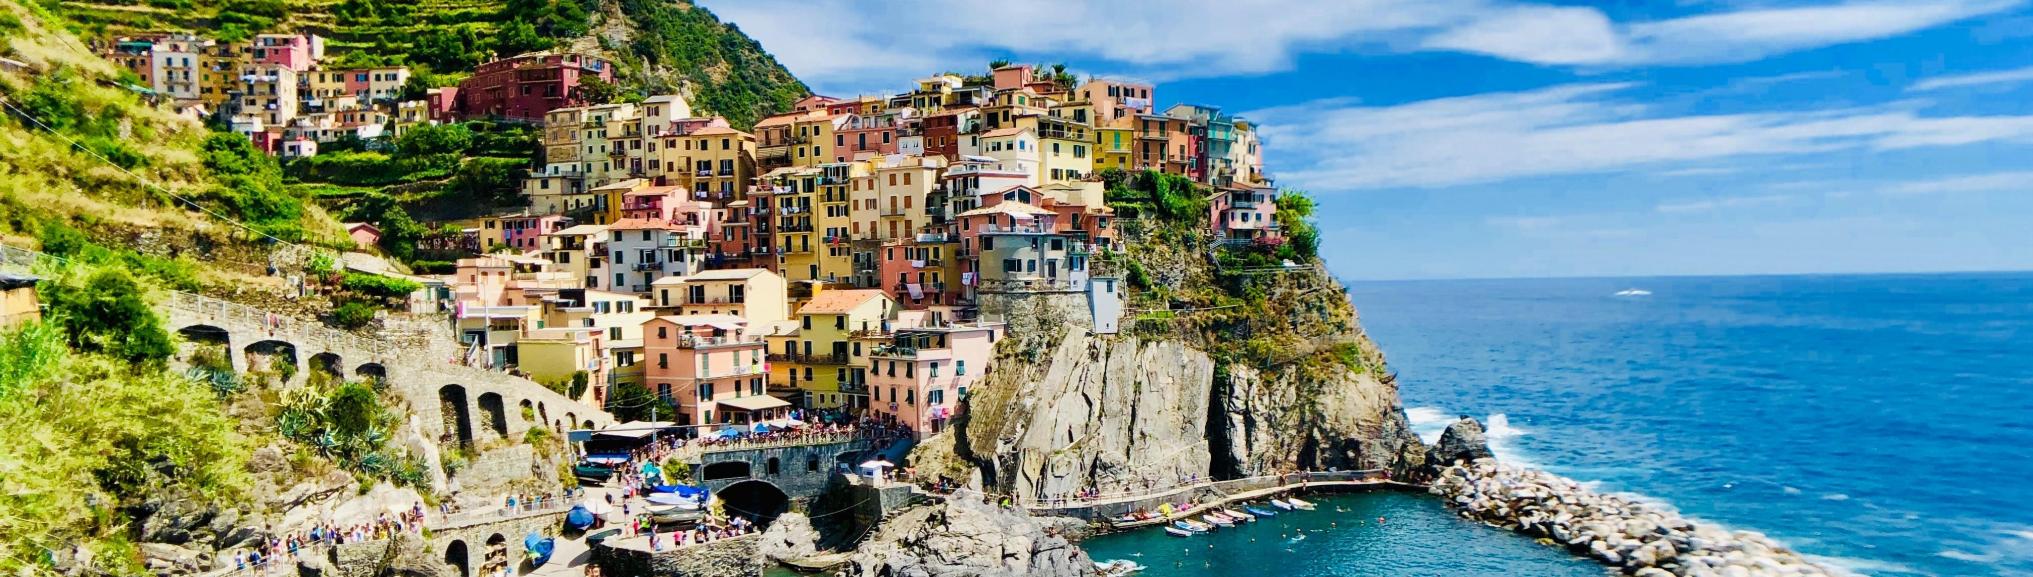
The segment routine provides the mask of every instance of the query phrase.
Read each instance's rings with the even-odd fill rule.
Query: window
[[[962,376],[966,375],[965,366],[965,360],[955,360],[955,376]]]
[[[1003,272],[1009,273],[1022,272],[1023,269],[1021,260],[1017,259],[1004,259],[1003,264]]]
[[[937,361],[929,362],[928,371],[928,378],[938,378],[940,365]]]
[[[662,369],[664,368],[668,368],[668,357],[667,353],[659,353],[658,358],[658,368]]]
[[[810,330],[812,327],[811,316],[807,315],[801,319],[802,323],[802,328],[805,330]]]
[[[668,338],[667,331],[668,327],[659,326],[657,330],[657,334],[659,339],[663,339]]]

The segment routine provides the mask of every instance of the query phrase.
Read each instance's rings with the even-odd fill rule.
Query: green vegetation
[[[169,334],[150,307],[144,289],[130,273],[123,269],[74,266],[38,287],[49,307],[51,322],[63,330],[71,346],[81,351],[105,354],[139,366],[160,367],[175,350]]]
[[[690,86],[690,103],[699,113],[724,115],[735,127],[746,129],[768,114],[785,111],[797,100],[809,94],[809,89],[757,43],[733,26],[722,22],[707,10],[690,3],[661,0],[618,0],[620,10],[637,29],[631,46],[613,47],[637,78],[631,78],[645,93],[677,93],[682,86]],[[652,69],[672,70],[673,78],[658,77],[641,72]]]
[[[546,384],[546,387],[569,398],[577,399],[584,395],[589,386],[590,380],[590,375],[587,371],[581,370],[573,373],[570,377]]]
[[[109,574],[145,574],[129,539],[127,508],[152,500],[185,500],[199,506],[237,502],[249,486],[245,468],[249,448],[209,385],[160,369],[134,365],[111,356],[68,349],[66,330],[54,323],[31,323],[0,333],[0,574],[51,574],[50,555],[77,547],[92,554],[99,569]]]
[[[332,383],[318,377],[306,386],[283,391],[275,416],[276,429],[283,437],[316,450],[320,455],[369,480],[388,480],[414,487],[426,487],[429,480],[421,459],[388,445],[392,434],[402,423],[401,416],[387,407],[388,403],[372,384],[364,382]]]
[[[676,414],[675,407],[642,384],[636,383],[625,383],[612,387],[605,409],[619,422],[652,420],[652,413],[657,418],[668,418]]]

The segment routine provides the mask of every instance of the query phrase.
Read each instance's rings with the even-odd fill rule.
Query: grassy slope
[[[810,90],[754,41],[710,13],[683,0],[588,0],[591,27],[600,38],[567,39],[575,47],[602,51],[624,63],[624,83],[646,92],[684,91],[701,114],[722,114],[738,127],[748,127],[761,117],[786,109]],[[308,30],[328,37],[328,49],[336,55],[358,50],[374,54],[401,54],[411,50],[410,40],[432,32],[469,29],[481,40],[496,38],[505,21],[502,3],[488,0],[419,0],[401,3],[413,7],[407,17],[381,18],[357,14],[341,15],[342,0],[280,0],[289,6],[288,15],[277,24],[277,30]],[[93,38],[166,30],[208,30],[215,27],[224,0],[40,0],[76,23],[80,34]],[[439,70],[447,81],[463,74],[460,70]]]
[[[38,6],[0,0],[0,54],[28,63],[40,72],[25,74],[0,74],[0,98],[24,113],[7,110],[0,117],[0,237],[12,244],[31,244],[48,222],[63,222],[86,231],[97,242],[161,254],[186,254],[206,261],[207,280],[227,284],[243,281],[240,274],[261,272],[269,247],[247,232],[211,216],[184,208],[178,197],[192,199],[220,211],[228,187],[204,163],[201,146],[209,131],[201,124],[148,105],[118,85],[115,66],[91,54],[79,40],[52,23],[59,18]],[[306,204],[296,224],[307,243],[340,246],[347,242],[342,229],[314,205]],[[114,157],[125,169],[100,157]]]

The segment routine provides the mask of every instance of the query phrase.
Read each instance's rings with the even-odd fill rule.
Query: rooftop
[[[843,314],[873,299],[888,298],[883,291],[872,289],[838,289],[823,291],[799,309],[800,314]]]
[[[994,205],[961,213],[960,217],[984,215],[1005,214],[1020,216],[1047,215],[1055,214],[1054,212],[1024,202],[1012,200],[1006,200]]]

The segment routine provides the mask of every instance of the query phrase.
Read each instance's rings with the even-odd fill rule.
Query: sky
[[[2033,270],[2033,0],[1890,0],[1782,2],[1723,0],[1604,0],[1595,2],[1476,0],[1001,0],[704,0],[700,3],[749,34],[819,93],[841,96],[908,91],[912,80],[942,71],[978,72],[991,60],[1064,63],[1077,74],[1153,81],[1159,108],[1182,102],[1214,105],[1258,123],[1265,143],[1265,164],[1279,186],[1307,190],[1319,200],[1324,256],[1337,276],[1359,280],[1395,279]]]

